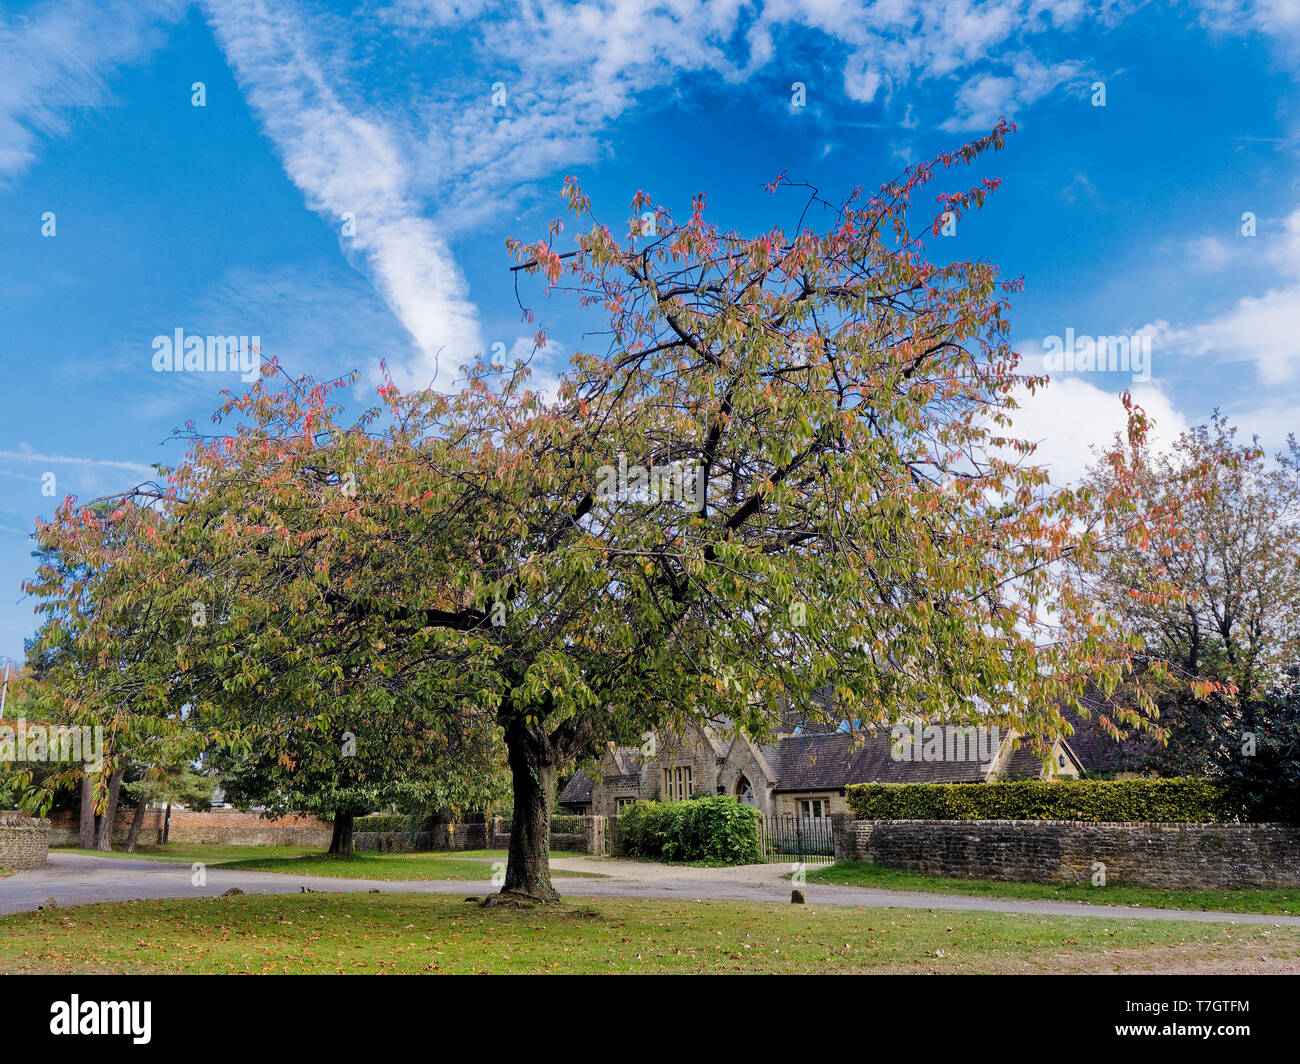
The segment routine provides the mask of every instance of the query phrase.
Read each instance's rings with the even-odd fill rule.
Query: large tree
[[[1008,337],[1007,298],[1017,287],[986,262],[931,263],[905,221],[912,198],[944,169],[1001,146],[1010,127],[1001,124],[988,136],[837,207],[778,179],[771,190],[798,194],[799,224],[744,237],[706,222],[702,196],[682,222],[638,193],[625,236],[600,223],[572,180],[563,191],[580,230],[571,250],[557,251],[558,220],[545,241],[512,244],[518,282],[534,276],[598,321],[603,349],[575,353],[552,399],[529,389],[526,367],[473,364],[457,394],[379,387],[380,405],[349,424],[336,393],[345,381],[282,380],[277,366],[223,408],[219,435],[198,437],[165,490],[120,513],[139,549],[121,562],[89,638],[123,639],[120,623],[143,595],[164,616],[207,594],[220,597],[219,621],[176,645],[176,670],[199,708],[251,698],[307,707],[356,690],[502,730],[513,784],[513,829],[503,894],[553,900],[546,852],[557,772],[592,745],[690,718],[724,721],[762,736],[786,699],[813,709],[812,691],[833,683],[841,715],[886,725],[904,714],[1011,725],[1039,740],[1063,727],[1056,706],[1092,679],[1113,686],[1124,664],[1092,630],[1049,627],[1049,619],[1077,608],[1064,568],[1083,565],[1125,528],[1123,491],[1111,493],[1098,517],[1084,495],[1054,491],[1007,429],[1016,391],[1046,383],[1020,374]],[[941,211],[962,215],[997,184],[938,196]],[[77,535],[76,510],[66,508],[53,535]]]

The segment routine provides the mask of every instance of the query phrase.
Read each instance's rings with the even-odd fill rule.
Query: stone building
[[[755,744],[743,731],[696,724],[662,730],[641,748],[609,745],[593,773],[578,770],[556,800],[565,811],[616,817],[624,806],[638,800],[679,800],[703,794],[730,794],[770,815],[791,815],[819,819],[847,810],[844,791],[849,784],[875,782],[984,782],[992,779],[1078,777],[1084,766],[1069,742],[1057,739],[1046,762],[1040,754],[1016,743],[1016,732],[987,731],[975,736],[976,728],[923,728],[918,722],[907,731],[814,731],[799,725],[776,736],[771,744]]]

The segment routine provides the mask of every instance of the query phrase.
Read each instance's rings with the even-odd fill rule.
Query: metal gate
[[[831,819],[825,817],[817,818],[783,814],[763,817],[761,821],[762,833],[761,842],[765,861],[813,864],[828,864],[834,862],[834,844]]]

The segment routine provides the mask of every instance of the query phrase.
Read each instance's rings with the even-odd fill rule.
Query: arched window
[[[735,795],[741,802],[752,806],[757,804],[751,783],[744,775],[740,775],[737,779],[735,786]]]

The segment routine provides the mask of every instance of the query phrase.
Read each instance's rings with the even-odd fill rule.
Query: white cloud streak
[[[468,286],[446,241],[411,193],[407,163],[391,132],[379,117],[361,114],[343,102],[322,65],[308,25],[292,7],[255,0],[216,0],[208,5],[211,25],[244,93],[282,157],[287,175],[303,193],[307,206],[341,228],[345,214],[355,218],[355,236],[341,236],[343,251],[371,277],[383,298],[414,339],[420,353],[409,365],[392,367],[397,384],[407,387],[444,383],[460,363],[470,361],[484,349],[476,309],[468,298]]]

